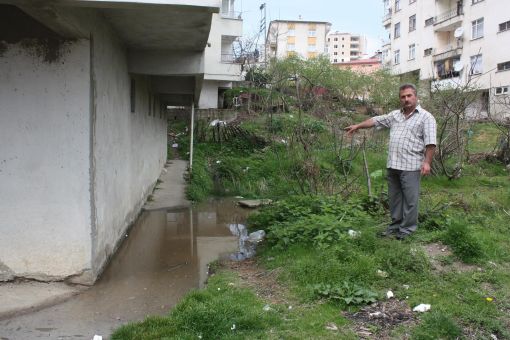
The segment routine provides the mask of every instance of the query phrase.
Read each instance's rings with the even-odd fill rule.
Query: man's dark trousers
[[[388,232],[393,233],[409,234],[417,230],[418,208],[421,175],[420,170],[416,171],[405,171],[388,168],[387,173],[390,213],[392,221],[388,228]]]

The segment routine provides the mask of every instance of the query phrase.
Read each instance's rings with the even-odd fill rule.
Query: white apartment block
[[[327,38],[328,52],[331,63],[335,63],[348,62],[359,59],[366,54],[367,42],[366,37],[362,35],[356,35],[349,33],[337,32],[329,33]]]
[[[494,107],[487,105],[493,102],[495,97],[509,94],[510,78],[510,18],[510,1],[492,0],[383,0],[385,9],[383,24],[387,32],[387,40],[383,42],[383,65],[390,67],[393,73],[400,75],[412,73],[422,80],[432,80],[432,90],[438,85],[471,84],[483,90],[479,103],[483,112],[490,107],[493,113],[497,114]]]
[[[223,96],[225,91],[232,87],[233,82],[242,81],[241,66],[239,58],[234,52],[234,43],[242,34],[242,22],[241,12],[235,10],[235,0],[222,0],[220,13],[213,13],[208,42],[204,55],[204,79],[200,96],[199,105],[200,109],[223,108]]]
[[[284,58],[292,54],[296,54],[303,58],[307,59],[317,57],[318,55],[327,53],[327,36],[331,28],[331,24],[327,22],[311,21],[302,21],[276,20],[270,22],[267,39],[267,46],[266,46],[268,57]]]

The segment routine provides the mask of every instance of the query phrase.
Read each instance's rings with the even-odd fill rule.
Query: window
[[[510,29],[510,21],[509,21],[499,24],[499,32],[502,32]]]
[[[287,44],[287,50],[290,51],[295,51],[295,44]]]
[[[316,35],[316,30],[309,30],[308,32],[308,36],[311,37],[315,37]]]
[[[435,20],[434,21],[434,17],[432,17],[425,20],[425,26],[429,26],[433,24]]]
[[[503,86],[501,87],[496,87],[495,90],[495,94],[498,95],[508,94],[509,92],[509,90],[510,86]]]
[[[287,33],[288,36],[295,36],[295,30],[293,29],[289,29]]]
[[[346,53],[342,52],[342,56],[343,55]]]
[[[409,4],[412,4],[416,2],[418,0],[409,0]]]
[[[342,43],[342,48],[344,48],[344,45]]]
[[[432,48],[428,48],[424,50],[424,56],[430,56],[432,53],[433,49]]]
[[[338,45],[334,45],[334,48],[338,48]]]
[[[330,42],[330,38],[328,38],[327,41]]]
[[[399,11],[401,9],[400,6],[400,0],[395,0],[395,12]]]
[[[409,32],[416,30],[416,15],[413,15],[409,17]]]
[[[332,62],[337,63],[337,59],[333,59],[335,60]]]
[[[337,54],[338,56],[338,52],[334,52],[335,57]]]
[[[357,44],[351,44],[350,47],[352,49],[358,49],[359,47],[359,45]]]
[[[510,61],[506,62],[497,64],[497,70],[499,71],[503,71],[510,70]]]
[[[474,21],[472,21],[472,39],[477,39],[483,37],[484,21],[483,17]]]
[[[400,37],[400,23],[396,23],[394,27],[394,37],[395,39]]]
[[[410,60],[414,60],[415,58],[415,54],[416,54],[415,52],[416,46],[415,44],[411,44],[410,46],[409,44],[409,55],[408,59]]]
[[[316,52],[316,45],[314,44],[310,45],[308,45],[308,52]]]
[[[479,55],[471,56],[470,61],[471,59],[470,68],[470,74],[472,75],[477,74],[481,74],[482,72],[482,56],[480,53]]]
[[[341,59],[342,62],[344,62],[344,59]]]
[[[472,0],[472,4],[476,4],[481,2],[485,0]]]
[[[396,50],[394,53],[394,64],[397,65],[400,63],[400,50]]]
[[[338,38],[336,37],[335,36],[334,41],[338,41]]]

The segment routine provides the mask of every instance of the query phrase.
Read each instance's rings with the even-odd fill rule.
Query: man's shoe
[[[402,232],[398,232],[395,236],[396,239],[399,240],[403,240],[410,236],[410,234]]]
[[[380,232],[379,235],[381,237],[395,237],[398,233],[397,231],[387,230]]]

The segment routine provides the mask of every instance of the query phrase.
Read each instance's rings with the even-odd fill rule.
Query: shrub
[[[473,234],[471,228],[461,221],[456,222],[451,224],[446,231],[443,241],[451,247],[455,255],[456,255],[463,261],[467,263],[471,263],[483,256],[483,249],[481,243]]]
[[[412,338],[418,340],[453,339],[458,339],[462,334],[461,328],[456,324],[454,320],[440,312],[434,311],[429,314],[427,314],[423,317],[422,322],[419,326],[414,329],[412,334]]]

